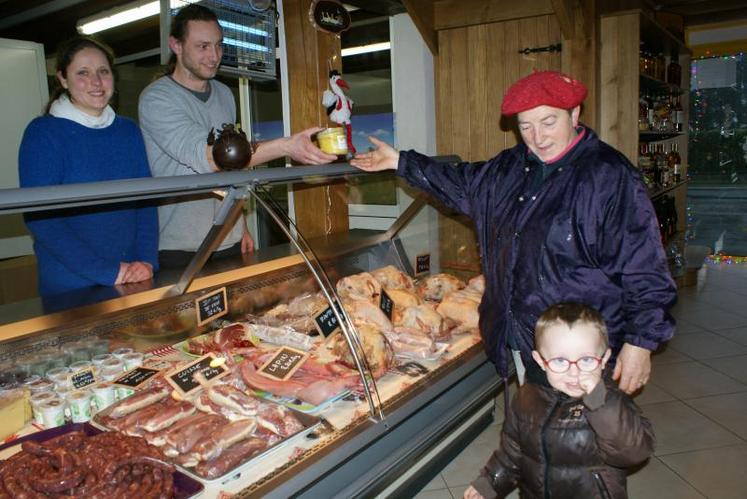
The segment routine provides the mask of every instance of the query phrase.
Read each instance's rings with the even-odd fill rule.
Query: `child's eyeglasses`
[[[550,371],[559,374],[567,372],[570,369],[571,365],[575,365],[581,372],[592,372],[601,364],[602,358],[591,356],[584,356],[574,361],[561,357],[554,358],[547,360],[540,355],[544,364]]]

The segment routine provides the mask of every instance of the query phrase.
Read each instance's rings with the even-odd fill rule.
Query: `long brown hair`
[[[171,21],[170,31],[169,35],[180,42],[184,42],[188,33],[188,23],[191,21],[198,21],[215,22],[222,31],[216,15],[213,11],[206,7],[196,4],[189,4],[181,9]],[[165,74],[169,75],[173,73],[175,69],[177,60],[176,55],[172,52],[166,69]]]
[[[104,43],[87,36],[77,36],[66,41],[59,45],[56,52],[55,83],[50,99],[45,108],[44,114],[48,114],[52,103],[63,94],[67,94],[69,98],[69,92],[62,85],[56,75],[57,71],[65,78],[67,78],[67,69],[72,62],[76,54],[82,50],[88,48],[92,48],[100,51],[106,58],[114,75],[114,54],[112,49]]]

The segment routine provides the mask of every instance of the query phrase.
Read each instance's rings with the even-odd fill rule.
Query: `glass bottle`
[[[645,95],[641,93],[639,100],[639,114],[638,119],[639,131],[644,132],[650,130],[649,123],[649,107],[647,99]]]
[[[674,122],[676,126],[676,131],[681,133],[684,129],[684,122],[685,118],[684,115],[684,111],[682,107],[679,94],[677,95],[675,100],[674,111]]]
[[[666,81],[670,84],[675,85],[679,87],[681,84],[681,76],[682,70],[681,66],[678,61],[678,56],[676,52],[673,52],[667,70]]]
[[[680,155],[678,151],[678,145],[675,141],[673,144],[672,156],[673,154],[672,165],[672,172],[673,182],[677,183],[681,182],[681,166],[682,160]]]

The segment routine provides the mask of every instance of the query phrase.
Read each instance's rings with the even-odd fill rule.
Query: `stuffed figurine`
[[[343,88],[349,90],[347,83],[342,78],[340,74],[336,69],[329,72],[329,85],[331,90],[325,90],[322,97],[322,102],[325,107],[330,120],[338,124],[345,126],[349,153],[355,154],[356,150],[352,141],[352,128],[350,120],[353,106],[353,101],[344,94]]]

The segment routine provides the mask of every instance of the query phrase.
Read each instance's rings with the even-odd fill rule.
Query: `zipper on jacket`
[[[549,480],[549,454],[547,446],[547,429],[551,422],[554,412],[560,404],[560,399],[556,397],[556,399],[550,411],[546,420],[542,425],[541,434],[542,451],[544,460],[544,474],[543,478],[544,488],[544,499],[550,499]]]
[[[592,471],[592,476],[593,476],[601,495],[601,499],[612,499],[612,497],[601,474],[597,471]]]

